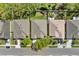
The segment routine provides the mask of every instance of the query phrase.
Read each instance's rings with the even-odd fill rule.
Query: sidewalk
[[[54,56],[60,55],[58,56],[63,55],[61,56],[66,55],[79,55],[79,48],[45,48],[37,52],[34,51],[29,48],[19,48],[21,49],[17,48],[12,48],[8,49],[4,48],[0,48],[0,55],[14,55],[18,56],[16,55],[21,56],[25,56],[25,55],[29,56],[27,55],[32,56],[39,55],[44,56],[46,56],[49,55],[47,56],[54,55],[52,56],[56,55]]]

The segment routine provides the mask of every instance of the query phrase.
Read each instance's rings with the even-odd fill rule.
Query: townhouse
[[[2,38],[6,39],[5,43],[6,41],[6,46],[10,46],[10,41],[11,37],[15,38],[13,39],[17,41],[17,44],[15,46],[16,48],[20,48],[20,40],[26,38],[26,36],[31,37],[32,40],[35,40],[37,38],[45,38],[43,37],[50,35],[48,36],[52,36],[52,37],[57,39],[58,43],[58,47],[61,48],[63,48],[63,41],[66,40],[67,40],[67,43],[66,48],[70,48],[72,43],[72,40],[75,38],[79,38],[79,25],[78,27],[79,23],[79,20],[66,20],[68,21],[64,20],[56,20],[50,19],[52,20],[48,19],[48,21],[44,19],[42,20],[36,20],[38,19],[34,20],[31,20],[31,21],[23,19],[19,20],[11,20],[13,21],[7,20],[1,20],[0,23],[0,38]]]

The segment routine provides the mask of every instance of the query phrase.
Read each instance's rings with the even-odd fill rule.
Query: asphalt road
[[[66,48],[47,48],[43,49],[40,51],[36,52],[32,50],[29,48],[12,48],[8,49],[4,48],[0,48],[0,57],[1,55],[5,55],[8,56],[6,55],[19,56],[27,56],[25,55],[30,56],[38,56],[36,55],[45,56],[50,56],[50,55],[54,56],[58,56],[69,55],[67,56],[78,55],[79,57],[79,48],[70,48],[72,49],[68,48],[70,49]]]

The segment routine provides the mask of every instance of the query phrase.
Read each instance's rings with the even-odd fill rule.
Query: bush
[[[36,46],[34,46],[36,50],[42,49],[43,45],[42,47],[41,40],[37,40],[34,44]]]
[[[67,39],[63,41],[65,42],[64,43],[66,44],[67,43]]]
[[[30,44],[32,44],[32,40],[27,38],[25,38],[25,39],[21,41],[21,45],[24,47],[25,47]]]
[[[38,42],[38,49],[42,49],[43,48],[42,41],[40,39]]]
[[[34,44],[36,46],[34,46],[36,50],[39,50],[45,47],[46,47],[53,42],[52,38],[51,38],[47,36],[48,37],[46,37],[42,39],[38,39]]]
[[[79,44],[79,40],[77,39],[75,40],[74,41],[73,39],[72,44]]]
[[[53,44],[51,45],[57,44],[57,40],[56,40],[53,38],[48,36],[46,37],[45,38],[47,42],[47,44]]]
[[[46,41],[45,39],[41,41],[42,46],[45,47],[47,46]]]
[[[51,43],[53,45],[57,44],[57,41],[56,40],[52,40]]]
[[[47,44],[51,44],[52,40],[52,38],[48,36],[47,36],[44,38]]]
[[[34,46],[35,50],[38,50],[39,46],[38,47],[38,42],[39,41],[35,42]]]

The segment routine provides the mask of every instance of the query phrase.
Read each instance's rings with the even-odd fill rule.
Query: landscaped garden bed
[[[0,40],[0,45],[5,45],[5,40],[3,39]]]
[[[75,44],[79,44],[79,39],[76,39],[72,41],[73,46]]]
[[[21,47],[23,48],[27,48],[31,47],[32,43],[32,40],[31,39],[27,37],[28,38],[26,38],[22,40],[21,41]]]
[[[0,46],[0,48],[5,48],[5,46]]]
[[[79,46],[72,46],[72,48],[79,48]]]
[[[15,46],[10,46],[10,48],[15,48]]]
[[[57,48],[57,46],[56,45],[53,45],[49,46],[49,48]]]
[[[79,39],[76,39],[72,41],[72,48],[79,48]]]
[[[15,45],[15,41],[17,40],[11,39],[10,42],[11,45]]]
[[[57,44],[57,41],[52,38],[48,36],[46,36],[46,37],[41,39],[37,39],[37,40],[34,44],[34,48],[37,52],[37,50],[41,50],[41,49],[46,47],[50,48],[54,48],[58,47],[54,45]],[[49,47],[49,45],[50,45],[50,46]]]

